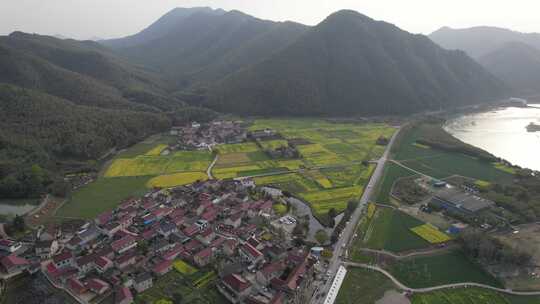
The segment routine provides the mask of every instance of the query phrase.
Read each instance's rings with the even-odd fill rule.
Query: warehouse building
[[[432,199],[431,203],[434,205],[450,211],[454,211],[470,215],[474,214],[482,210],[486,209],[495,205],[494,202],[482,198],[467,192],[465,192],[457,188],[446,188],[437,192]]]

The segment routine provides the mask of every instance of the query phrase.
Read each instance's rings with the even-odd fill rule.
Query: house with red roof
[[[141,235],[141,236],[144,240],[148,241],[152,239],[158,235],[158,229],[153,227],[150,228],[144,231]]]
[[[81,274],[85,274],[95,268],[94,259],[95,261],[95,255],[93,254],[88,254],[77,258],[75,262],[75,266]]]
[[[211,246],[200,251],[193,256],[194,263],[200,267],[203,267],[209,264],[211,261],[213,257],[213,248],[212,250]]]
[[[81,281],[76,278],[72,277],[67,280],[67,286],[73,293],[77,295],[81,295],[87,292],[89,290],[88,289]]]
[[[95,266],[96,264],[96,270],[101,273],[102,273],[106,271],[114,266],[113,262],[111,260],[104,256],[98,256],[94,261]]]
[[[286,268],[286,264],[284,261],[280,260],[272,263],[266,264],[261,270],[257,271],[256,275],[256,279],[261,285],[266,286],[269,284],[271,280],[275,278],[280,276]]]
[[[118,219],[118,223],[120,224],[121,228],[121,229],[125,229],[132,225],[134,217],[135,216],[127,214],[129,215],[125,215]]]
[[[1,239],[0,242],[0,250],[5,251],[9,253],[12,253],[16,251],[21,248],[22,244],[19,242],[14,241],[6,239]]]
[[[241,226],[242,222],[243,212],[238,212],[225,219],[224,224],[228,226],[230,226],[236,229],[237,228]]]
[[[124,228],[117,222],[110,222],[108,223],[103,225],[101,230],[103,234],[104,234],[111,238],[121,229]]]
[[[188,227],[183,230],[183,234],[187,236],[188,237],[192,237],[199,233],[200,232],[200,228],[198,225],[194,224]]]
[[[113,216],[113,212],[111,211],[107,211],[100,214],[96,217],[95,221],[97,225],[102,226],[108,223],[112,220]]]
[[[240,246],[239,251],[240,257],[246,262],[248,262],[252,264],[255,264],[263,260],[264,258],[263,254],[257,249],[250,244],[248,243],[244,243],[244,244]]]
[[[203,214],[201,215],[201,219],[205,220],[209,222],[213,222],[217,217],[219,210],[218,208],[207,208]]]
[[[117,268],[121,270],[128,267],[128,266],[133,265],[136,263],[136,254],[133,252],[126,252],[114,259],[114,263]]]
[[[17,255],[12,254],[7,256],[6,256],[1,259],[0,262],[4,271],[9,274],[17,273],[23,271],[29,267],[30,263],[25,259],[17,256]]]
[[[93,292],[99,295],[101,295],[110,289],[108,288],[110,288],[108,283],[100,279],[94,278],[92,279],[90,279],[87,283],[87,287]]]
[[[164,275],[165,274],[172,270],[173,265],[171,260],[163,260],[155,265],[152,269],[152,272],[158,276]]]
[[[174,246],[174,247],[162,254],[162,258],[167,260],[171,260],[171,261],[177,258],[185,249],[181,244],[177,243]]]
[[[133,296],[129,288],[125,287],[121,287],[117,288],[115,294],[115,304],[129,304],[133,303]]]
[[[130,235],[126,235],[126,236],[120,239],[113,242],[112,241],[111,247],[113,251],[119,254],[120,254],[129,250],[137,246],[136,240],[135,237],[134,237]]]
[[[237,240],[233,239],[229,239],[225,241],[223,247],[223,252],[228,256],[233,256],[236,252],[237,246],[238,248],[239,243]]]
[[[209,200],[203,200],[199,205],[196,210],[195,209],[197,215],[200,216],[206,209],[211,207],[214,204]]]
[[[74,258],[73,254],[69,251],[66,250],[57,255],[53,256],[53,262],[57,268],[61,268],[69,266],[73,266],[75,261]]]
[[[206,245],[209,245],[216,236],[215,232],[213,231],[212,227],[207,227],[209,228],[204,229],[200,234],[196,236],[196,239]]]
[[[243,277],[237,274],[231,274],[224,277],[217,286],[219,291],[233,304],[240,303],[250,294],[252,287],[251,283]]]

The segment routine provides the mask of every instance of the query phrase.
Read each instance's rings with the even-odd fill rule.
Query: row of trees
[[[468,232],[461,235],[459,240],[466,255],[473,259],[477,260],[483,263],[491,265],[501,265],[511,267],[520,267],[529,266],[532,261],[532,256],[524,251],[509,246],[492,237],[486,235],[478,230],[474,232]]]

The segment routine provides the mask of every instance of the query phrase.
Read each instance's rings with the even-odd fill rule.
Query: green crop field
[[[430,130],[427,128],[416,127],[411,129],[403,131],[400,135],[392,152],[394,159],[398,160],[406,166],[430,176],[441,179],[454,175],[460,175],[476,179],[506,183],[512,182],[513,177],[510,171],[502,169],[500,165],[495,164],[479,160],[473,157],[456,152],[451,152],[443,151],[438,149],[426,148],[416,143],[417,140],[423,138],[424,134]]]
[[[397,252],[425,248],[431,244],[409,230],[424,223],[400,211],[388,208],[384,208],[378,207],[373,217],[365,225],[361,244],[357,244],[354,246],[364,246],[373,249],[381,249],[394,252]]]
[[[103,212],[111,209],[117,206],[122,200],[130,197],[143,195],[147,190],[146,185],[150,177],[117,177],[115,178],[100,178],[94,182],[77,190],[61,209],[59,209],[56,215],[62,217],[70,217],[91,219]]]
[[[281,147],[287,147],[288,145],[288,144],[287,140],[271,140],[269,141],[261,141],[260,143],[263,149],[268,150],[274,150]]]
[[[357,185],[365,185],[369,180],[375,168],[375,164],[371,164],[367,167],[360,164],[342,167],[320,169],[321,173],[325,175],[335,187],[343,187]]]
[[[301,175],[297,173],[291,173],[289,174],[285,174],[268,176],[264,177],[258,177],[254,179],[256,184],[259,185],[273,186],[292,193],[301,193],[313,191],[317,191],[319,189],[317,185],[314,181],[308,179]]]
[[[345,278],[337,296],[335,303],[340,304],[354,304],[358,303],[367,304],[373,304],[383,297],[385,292],[395,288],[392,282],[383,275],[377,272],[359,268],[349,268]]]
[[[258,146],[253,142],[246,142],[247,143],[217,145],[214,149],[216,151],[220,154],[235,153],[240,153],[255,152],[259,150]]]
[[[390,196],[394,182],[400,178],[415,175],[415,173],[396,164],[388,162],[385,166],[382,179],[378,183],[374,196],[377,203],[387,204],[390,203]]]
[[[473,288],[462,288],[448,289],[426,293],[417,293],[412,296],[411,300],[412,304],[459,304],[463,303],[480,304],[511,304],[540,303],[540,297],[520,296],[508,296],[491,290],[472,287]]]
[[[501,283],[486,272],[478,265],[470,261],[460,252],[456,251],[438,255],[412,258],[400,260],[387,269],[401,282],[407,286],[413,288],[422,288],[454,283],[471,282],[486,284],[496,287],[502,287]]]
[[[316,216],[321,217],[327,213],[330,209],[334,208],[339,212],[345,209],[349,200],[356,200],[362,195],[363,188],[359,186],[354,186],[352,187],[338,188],[305,193],[301,193],[300,197],[309,203]]]

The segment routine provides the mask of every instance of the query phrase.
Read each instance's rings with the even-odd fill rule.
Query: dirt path
[[[408,253],[402,254],[398,254],[391,252],[383,250],[378,250],[366,248],[361,248],[358,250],[365,252],[379,254],[391,257],[399,260],[413,257],[418,256],[429,256],[439,254],[457,248],[458,246],[454,244],[445,247],[439,248],[432,248],[424,250],[418,250]]]

